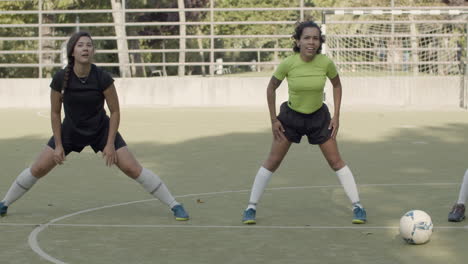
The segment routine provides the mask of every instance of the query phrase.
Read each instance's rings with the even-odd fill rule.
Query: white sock
[[[351,171],[347,165],[346,166],[336,171],[336,173],[344,189],[346,194],[350,200],[353,204],[359,204],[360,206],[359,201],[360,201],[358,192],[354,177]]]
[[[162,202],[171,208],[174,206],[179,204],[169,191],[167,187],[162,181],[159,176],[158,176],[149,170],[145,168],[143,168],[140,176],[138,178],[134,179],[141,184],[144,188],[147,191]]]
[[[257,173],[252,188],[248,206],[247,209],[254,208],[252,209],[256,210],[256,206],[266,187],[273,173],[262,166]]]
[[[468,169],[467,169],[464,175],[462,184],[460,188],[459,196],[457,204],[465,204],[467,200],[468,196]]]
[[[3,200],[4,204],[8,206],[17,200],[22,196],[36,183],[38,179],[31,174],[30,169],[31,168],[25,168],[27,169],[23,170],[12,184],[6,195]]]

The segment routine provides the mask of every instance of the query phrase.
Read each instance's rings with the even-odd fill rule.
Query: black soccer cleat
[[[448,221],[453,222],[460,222],[464,220],[465,218],[465,205],[463,204],[455,204],[452,209],[448,216]]]

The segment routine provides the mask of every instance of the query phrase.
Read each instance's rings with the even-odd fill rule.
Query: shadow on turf
[[[177,193],[193,193],[213,191],[250,189],[254,176],[259,167],[268,154],[271,142],[271,136],[269,130],[262,133],[234,133],[193,139],[173,144],[160,144],[153,142],[133,143],[131,138],[126,138],[129,147],[143,166],[155,171],[171,186],[177,186]],[[404,128],[394,129],[390,136],[376,142],[368,142],[340,140],[339,147],[344,160],[348,163],[355,175],[358,184],[373,184],[445,182],[459,182],[466,166],[466,156],[461,154],[468,144],[466,135],[468,124],[451,124],[443,127]],[[274,178],[271,187],[287,186],[339,184],[329,168],[318,147],[308,145],[305,137],[300,145],[294,144]],[[46,142],[47,138],[24,137],[16,139],[0,140],[3,159],[3,176],[0,190],[2,194],[6,191],[11,182],[22,169],[28,166]],[[117,172],[104,167],[100,154],[96,155],[87,147],[82,154],[73,153],[68,156],[64,169],[78,177],[82,173],[112,174]],[[404,204],[406,200],[394,197],[395,202]],[[63,168],[55,168],[52,173],[58,175]],[[450,193],[453,198],[451,202],[455,199],[456,193]],[[151,133],[149,130],[141,133]]]
[[[416,184],[410,186],[368,187],[360,186],[361,197],[369,212],[369,227],[396,225],[399,218],[406,210],[416,208],[430,211],[437,231],[437,225],[444,223],[448,208],[457,197],[458,185],[428,187],[416,185],[427,183],[459,183],[467,163],[463,150],[467,150],[468,140],[466,136],[468,125],[452,124],[442,127],[407,128],[395,129],[390,136],[378,141],[368,142],[343,140],[338,143],[344,159],[351,167],[359,184],[385,184],[400,183]],[[142,164],[160,175],[174,192],[180,194],[249,189],[259,166],[268,153],[271,140],[270,130],[259,133],[234,133],[211,137],[197,138],[174,144],[160,144],[153,142],[133,143],[131,138],[127,138],[127,143]],[[81,154],[71,154],[64,166],[53,171],[45,180],[48,184],[38,184],[24,199],[34,200],[34,204],[27,206],[29,210],[18,210],[8,221],[28,222],[28,218],[43,222],[67,213],[93,207],[97,202],[83,194],[89,192],[99,193],[106,190],[106,195],[99,198],[98,204],[110,204],[133,199],[138,191],[142,197],[150,198],[136,185],[132,185],[115,169],[107,169],[98,155],[90,153],[89,149]],[[318,148],[309,146],[303,138],[302,144],[293,146],[281,167],[268,187],[310,186],[315,185],[337,185],[338,181],[327,165]],[[23,137],[15,139],[0,140],[0,149],[2,153],[2,176],[0,186],[0,196],[4,194],[18,173],[31,162],[48,138]],[[321,191],[321,200],[309,201],[306,192],[299,193],[303,197],[295,197],[311,203],[308,209],[312,209],[333,199],[339,202],[324,210],[334,212],[318,218],[312,211],[303,212],[324,225],[328,224],[335,213],[347,216],[345,196],[340,188]],[[141,214],[150,219],[156,214],[164,216],[170,214],[143,209],[152,207],[145,203],[140,210],[130,212]],[[397,235],[390,244],[400,249],[406,245]],[[239,214],[249,195],[245,192],[241,201],[235,201],[239,206]],[[128,213],[128,208],[118,208],[115,220]],[[269,197],[270,201],[261,206],[275,209],[275,197]],[[362,243],[373,243],[376,235],[366,235]],[[389,252],[384,255],[398,260],[402,258]],[[106,182],[112,180],[114,189],[106,189]],[[26,202],[19,200],[17,206],[26,206]],[[300,210],[291,210],[291,214],[301,214]],[[286,201],[289,205],[302,204]],[[240,217],[231,221],[238,224]],[[445,249],[449,254],[456,249]],[[188,209],[195,213],[194,205]],[[115,179],[115,173],[122,177]],[[270,210],[273,215],[278,212]]]

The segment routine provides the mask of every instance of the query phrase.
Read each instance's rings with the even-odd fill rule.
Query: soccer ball
[[[400,220],[400,234],[405,241],[410,244],[423,244],[428,242],[432,234],[433,226],[431,218],[426,212],[419,210],[411,210],[403,215]]]

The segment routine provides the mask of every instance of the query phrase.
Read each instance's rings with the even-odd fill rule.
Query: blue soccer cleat
[[[4,203],[2,202],[0,202],[0,217],[2,217],[6,215],[7,213],[8,206],[4,205]]]
[[[245,224],[256,224],[256,219],[255,221],[256,214],[256,210],[252,208],[250,208],[246,210],[245,209],[242,222]]]
[[[189,220],[189,216],[187,212],[185,210],[183,206],[179,204],[180,205],[176,205],[170,209],[172,210],[176,220],[179,221],[185,221]]]
[[[355,224],[362,224],[366,223],[367,219],[367,217],[365,209],[359,206],[354,206],[353,211],[353,218],[352,223]]]

